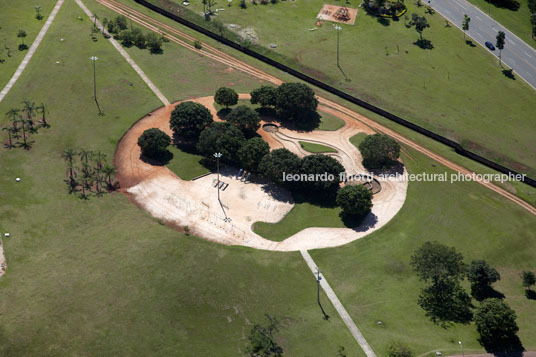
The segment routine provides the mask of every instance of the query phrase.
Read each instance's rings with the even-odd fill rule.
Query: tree
[[[129,30],[122,30],[118,37],[121,41],[121,44],[126,47],[131,47],[134,43],[135,40],[133,32]]]
[[[536,0],[528,0],[528,4],[527,4],[531,14],[532,14],[536,13]]]
[[[24,100],[23,102],[24,106],[22,110],[22,112],[26,114],[27,123],[29,127],[30,132],[34,133],[37,131],[34,127],[34,123],[33,119],[36,113],[36,107],[34,102],[30,102],[29,100]]]
[[[74,167],[73,160],[77,153],[74,149],[70,148],[66,148],[62,153],[62,158],[66,161],[67,165],[67,172],[71,186],[73,185],[74,177]]]
[[[127,19],[125,16],[121,15],[120,15],[116,17],[114,22],[120,31],[122,30],[126,30],[128,27],[127,23]]]
[[[146,36],[147,44],[148,49],[149,48],[150,52],[154,54],[161,53],[162,53],[162,45],[163,41],[162,38],[157,35],[153,32],[151,32]]]
[[[505,42],[505,34],[503,31],[499,31],[496,37],[496,46],[499,50],[499,62],[502,67],[501,57],[501,53],[504,48]]]
[[[333,157],[321,154],[317,154],[313,155],[309,155],[302,159],[300,173],[307,175],[315,175],[315,179],[311,181],[306,181],[301,184],[301,189],[314,191],[323,196],[328,197],[335,194],[339,186],[341,174],[345,171],[343,166],[335,159]],[[326,177],[322,177],[323,174]]]
[[[49,128],[50,126],[46,120],[46,111],[47,113],[46,107],[44,103],[41,103],[40,105],[36,107],[36,110],[40,113],[41,117],[41,126],[45,128]]]
[[[107,182],[108,188],[112,188],[113,187],[112,180],[112,175],[113,177],[116,173],[116,169],[114,166],[107,164],[106,163],[102,169],[102,172],[105,177]]]
[[[146,40],[145,36],[141,30],[142,29],[137,28],[133,28],[131,31],[132,41],[135,46],[141,49],[145,48],[146,46]]]
[[[27,141],[26,128],[27,130],[26,124],[27,126],[27,119],[23,118],[24,117],[19,116],[17,120],[17,124],[20,124],[21,126],[23,142],[21,145],[24,149],[29,150],[31,147],[30,143]]]
[[[174,135],[186,141],[195,142],[197,141],[201,132],[213,122],[213,117],[209,110],[201,104],[193,102],[183,102],[178,105],[175,108],[172,112],[170,122],[170,126],[174,133]]]
[[[26,31],[22,29],[19,29],[17,35],[17,37],[21,39],[21,44],[19,45],[19,49],[26,49],[27,47],[24,43],[24,39],[27,35]]]
[[[471,298],[455,279],[442,278],[421,290],[418,300],[419,306],[425,311],[425,315],[433,322],[445,327],[452,323],[466,323],[470,322],[473,316],[471,309]]]
[[[500,275],[497,270],[489,266],[487,262],[483,260],[473,260],[471,263],[467,272],[467,277],[471,285],[471,293],[476,299],[480,301],[489,296],[489,293],[491,289],[491,284],[499,280],[500,280]]]
[[[533,39],[536,34],[536,13],[532,13],[534,14],[531,14],[531,19],[530,19],[532,27],[532,37]]]
[[[268,154],[270,150],[269,146],[263,139],[258,137],[254,137],[246,141],[241,148],[238,153],[238,157],[241,164],[246,170],[257,172],[259,164],[264,156]]]
[[[516,334],[519,329],[516,322],[516,313],[502,300],[493,298],[484,300],[476,312],[474,318],[475,323],[480,336],[479,341],[481,345],[485,347],[487,351],[499,352],[508,351],[516,351],[519,347],[519,340]]]
[[[410,26],[415,26],[416,31],[419,33],[420,37],[420,41],[423,41],[422,33],[426,28],[430,27],[426,19],[426,17],[422,16],[422,17],[415,13],[414,14],[413,12],[411,21],[409,23]]]
[[[528,290],[530,291],[532,286],[536,284],[536,275],[531,271],[523,271],[521,275],[522,275],[523,286]]]
[[[20,114],[20,109],[16,108],[12,108],[6,113],[6,117],[10,120],[12,125],[12,129],[8,132],[14,137],[12,138],[18,138],[20,137],[18,134],[19,130],[18,124],[21,117]]]
[[[406,345],[400,342],[393,342],[389,347],[388,354],[389,352],[389,357],[411,357],[415,356],[412,350]]]
[[[214,98],[214,99],[217,104],[225,106],[227,109],[229,106],[236,105],[238,102],[238,95],[234,89],[225,87],[220,87],[216,92]]]
[[[225,118],[225,120],[240,129],[245,135],[250,137],[255,135],[260,126],[260,118],[256,111],[253,110],[247,106],[243,105],[240,105],[231,110],[231,111]]]
[[[263,107],[275,106],[276,102],[276,88],[271,86],[266,86],[264,85],[254,90],[250,93],[251,97],[250,101],[253,104],[259,104]]]
[[[283,149],[276,149],[264,156],[259,165],[259,171],[262,175],[278,185],[290,187],[292,184],[283,180],[283,174],[286,173],[295,174],[299,173],[301,165],[301,159],[296,155],[287,149],[281,148]]]
[[[462,28],[464,32],[464,41],[465,39],[465,34],[469,29],[470,17],[466,14],[464,14],[464,18],[462,24]]]
[[[392,165],[399,158],[400,152],[400,145],[393,139],[383,134],[375,134],[369,135],[359,144],[359,149],[363,158],[363,165],[368,168],[383,168]]]
[[[140,146],[143,155],[152,158],[160,158],[167,149],[171,142],[170,138],[167,134],[160,130],[156,128],[152,128],[144,131],[142,135],[138,139],[138,146]]]
[[[12,126],[4,126],[3,128],[2,126],[2,131],[7,131],[8,135],[8,143],[7,148],[13,148],[14,146],[12,142],[12,138],[13,128]]]
[[[346,185],[338,190],[336,200],[337,205],[340,206],[344,215],[353,215],[363,217],[369,212],[372,207],[372,195],[371,191],[362,185]]]
[[[245,141],[243,133],[236,127],[226,122],[216,122],[201,132],[197,146],[197,150],[206,157],[212,161],[214,153],[218,152],[222,154],[222,160],[230,164],[236,164],[239,162],[238,153]]]
[[[252,357],[278,357],[283,356],[283,348],[277,344],[274,339],[274,333],[278,331],[278,323],[276,319],[266,313],[266,317],[268,321],[268,325],[264,326],[257,324],[254,325],[251,330],[248,338],[249,344],[246,349],[247,354]]]
[[[318,101],[315,96],[314,92],[308,85],[301,83],[284,83],[276,89],[276,96],[275,105],[276,113],[279,118],[294,121],[305,121],[310,118],[312,114],[315,114],[318,105]]]
[[[463,279],[465,271],[465,267],[462,254],[457,252],[454,247],[448,247],[440,243],[427,241],[421,247],[417,249],[411,257],[410,264],[416,272],[420,279],[426,282],[433,282],[448,278],[459,280]]]
[[[40,12],[41,8],[41,6],[34,6],[34,8],[36,12],[36,19],[41,20],[43,19],[43,17]]]

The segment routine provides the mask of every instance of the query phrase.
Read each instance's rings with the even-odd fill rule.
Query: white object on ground
[[[4,234],[5,237],[10,237],[10,233],[7,232],[5,233]]]
[[[20,182],[21,180],[21,178],[17,177],[16,180],[16,182]]]

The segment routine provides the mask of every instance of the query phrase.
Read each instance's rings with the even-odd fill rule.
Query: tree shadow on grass
[[[422,49],[426,49],[431,50],[435,47],[434,46],[430,40],[424,39],[420,39],[415,42],[412,44],[416,45]]]
[[[164,166],[167,164],[173,159],[174,155],[170,151],[166,150],[159,153],[151,157],[148,156],[143,154],[140,155],[140,159],[144,162],[153,166]]]
[[[466,40],[466,42],[465,40],[466,44],[470,46],[471,47],[476,47],[476,45],[470,40]]]
[[[377,20],[378,23],[386,27],[389,26],[390,26],[390,20],[386,18],[382,17],[378,17]]]
[[[526,290],[525,293],[525,297],[526,295],[527,299],[532,300],[536,300],[536,291],[530,290]]]
[[[321,122],[321,115],[317,112],[311,112],[299,120],[292,121],[286,120],[283,118],[279,118],[282,127],[287,129],[292,130],[303,132],[309,132],[314,130],[320,126]]]
[[[484,343],[480,342],[483,346],[487,352],[491,353],[497,357],[523,357],[525,349],[517,334],[508,338],[503,338],[501,342],[501,340],[494,340],[492,345],[487,345]]]
[[[491,298],[503,299],[506,298],[504,294],[496,290],[492,287],[491,286],[487,286],[482,288],[475,287],[471,287],[471,294],[476,300],[481,301]]]
[[[365,232],[374,227],[378,221],[378,217],[374,213],[370,212],[364,216],[344,214],[342,211],[339,215],[342,221],[346,227],[351,229],[357,232]]]
[[[502,69],[502,74],[506,77],[513,80],[516,80],[516,78],[513,72],[513,69],[504,69],[503,71]]]

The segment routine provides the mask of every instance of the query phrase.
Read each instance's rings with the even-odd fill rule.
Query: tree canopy
[[[522,276],[523,286],[529,290],[530,290],[532,286],[536,284],[536,276],[534,272],[530,271],[524,271],[522,272]]]
[[[389,357],[411,357],[415,356],[412,350],[406,345],[400,342],[393,342],[389,347]]]
[[[250,100],[252,104],[259,104],[263,107],[275,106],[276,102],[276,88],[271,86],[264,86],[265,85],[253,90],[250,94],[252,98]]]
[[[300,172],[301,174],[310,175],[326,175],[324,176],[333,175],[332,179],[323,180],[323,179],[303,182],[300,186],[302,189],[315,191],[322,195],[330,195],[335,193],[339,187],[341,173],[345,171],[343,166],[334,158],[323,154],[307,155],[302,160]]]
[[[288,187],[292,184],[283,181],[283,173],[296,174],[300,172],[301,163],[301,159],[296,155],[287,149],[281,148],[283,149],[276,149],[264,156],[259,165],[259,172],[265,177],[277,184]]]
[[[267,314],[265,315],[268,320],[268,326],[263,326],[259,324],[255,324],[250,331],[250,335],[248,336],[249,344],[246,349],[246,353],[252,357],[278,357],[283,356],[283,348],[277,344],[274,338],[274,333],[278,331],[278,325],[277,319]]]
[[[154,158],[158,158],[161,154],[165,152],[171,141],[170,137],[162,131],[156,128],[152,128],[144,131],[138,139],[138,144],[142,150],[142,154],[148,157]]]
[[[470,265],[467,272],[467,277],[471,285],[471,292],[474,297],[478,300],[482,300],[489,296],[489,292],[491,289],[491,284],[499,280],[500,280],[500,275],[497,270],[489,266],[487,262],[483,260],[473,260]]]
[[[245,169],[257,172],[260,163],[263,157],[268,154],[270,150],[269,146],[263,139],[258,137],[254,137],[246,141],[241,148],[238,153],[238,157],[241,164]]]
[[[241,105],[232,109],[230,113],[225,117],[225,120],[240,129],[245,135],[250,137],[255,135],[260,126],[260,118],[256,111],[245,105]]]
[[[362,185],[346,185],[338,190],[336,200],[337,205],[341,207],[343,214],[350,215],[363,216],[367,214],[372,207],[372,192]]]
[[[440,243],[427,241],[419,248],[415,252],[411,257],[410,263],[416,272],[420,279],[428,282],[435,281],[446,278],[452,278],[456,280],[462,279],[465,272],[465,267],[463,261],[463,256],[452,247],[448,247]]]
[[[210,159],[212,159],[214,153],[218,152],[222,154],[222,160],[231,164],[235,164],[238,163],[238,153],[245,141],[243,133],[236,127],[226,122],[216,122],[201,132],[197,145],[197,149],[201,154]]]
[[[419,33],[421,42],[423,39],[422,34],[424,30],[430,26],[426,19],[426,17],[422,16],[422,17],[415,13],[413,13],[412,16],[411,20],[409,23],[410,26],[414,26],[416,31]]]
[[[220,87],[216,92],[214,97],[214,101],[218,104],[227,107],[235,105],[238,103],[238,95],[234,89],[225,87]]]
[[[284,83],[276,89],[276,96],[275,107],[277,116],[284,120],[295,121],[306,121],[315,114],[318,105],[318,101],[315,97],[314,92],[310,87],[302,83]]]
[[[363,158],[363,165],[368,168],[383,168],[394,164],[400,155],[400,145],[393,139],[383,134],[375,134],[366,136],[358,146]]]
[[[193,142],[197,141],[201,132],[213,122],[213,117],[209,110],[201,104],[193,102],[183,102],[176,106],[171,115],[170,126],[176,136],[181,139]]]
[[[517,334],[519,329],[516,322],[517,317],[514,311],[502,300],[493,298],[484,300],[475,313],[474,320],[478,331],[480,335],[479,342],[485,347],[487,351],[499,352],[508,351],[514,351],[518,350],[520,343]]]

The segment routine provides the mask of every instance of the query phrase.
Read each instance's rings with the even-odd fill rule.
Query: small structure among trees
[[[333,16],[334,16],[334,18],[342,22],[346,22],[350,20],[350,15],[348,9],[348,8],[343,6],[338,9]]]
[[[395,17],[397,18],[404,14],[408,10],[404,4],[404,0],[391,1],[383,0],[364,0],[364,7],[368,12],[378,16],[391,18]]]

